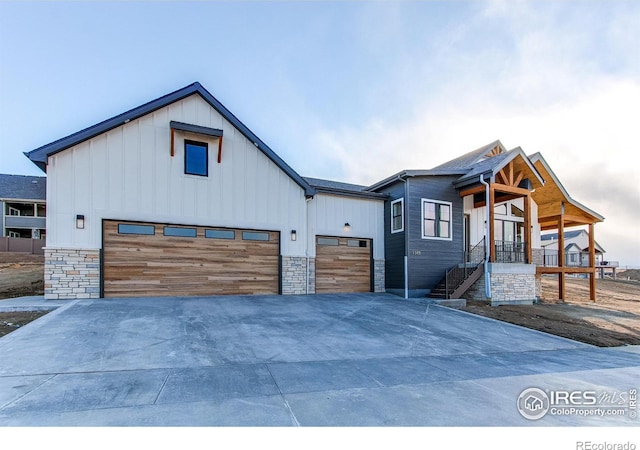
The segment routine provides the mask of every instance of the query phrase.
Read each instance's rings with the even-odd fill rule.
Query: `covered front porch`
[[[496,154],[487,158],[495,164],[483,173],[477,173],[475,179],[468,180],[467,185],[458,189],[464,204],[465,251],[469,256],[480,241],[485,245],[484,279],[480,280],[469,295],[479,299],[490,300],[492,304],[516,303],[533,303],[541,297],[541,275],[546,274],[558,275],[558,298],[563,300],[565,295],[565,275],[570,274],[586,274],[590,279],[590,300],[595,301],[596,296],[595,283],[597,262],[594,235],[595,223],[600,222],[603,218],[571,198],[539,153],[527,158],[519,148],[505,153],[495,149]],[[580,264],[572,263],[570,254],[568,260],[563,256],[546,254],[541,243],[541,232],[556,229],[561,240],[558,244],[558,249],[564,249],[564,229],[578,226],[587,227],[589,235],[589,245],[586,259],[580,255]],[[465,262],[470,262],[470,257],[465,257]]]
[[[595,224],[604,220],[602,216],[574,200],[570,196],[542,156],[538,153],[529,157],[537,170],[546,181],[544,185],[533,193],[533,197],[538,206],[538,221],[541,231],[556,231],[558,238],[557,249],[556,253],[541,248],[536,250],[535,262],[537,275],[549,274],[558,275],[558,300],[564,300],[566,291],[565,278],[567,274],[583,274],[589,277],[589,296],[591,301],[596,302],[596,273],[598,266],[596,255],[595,232]],[[577,227],[586,228],[588,235],[588,247],[585,259],[582,251],[573,252],[565,248],[565,230]]]

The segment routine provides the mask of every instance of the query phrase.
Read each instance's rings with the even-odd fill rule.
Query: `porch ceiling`
[[[535,158],[534,165],[538,171],[546,181],[544,186],[536,188],[531,196],[538,206],[538,221],[542,230],[557,229],[559,220],[562,213],[562,206],[564,203],[564,226],[568,227],[592,224],[603,221],[603,217],[586,207],[582,205],[570,197],[555,175],[541,157]]]

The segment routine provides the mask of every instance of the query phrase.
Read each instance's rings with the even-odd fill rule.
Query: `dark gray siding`
[[[453,186],[452,182],[459,177],[455,176],[426,176],[408,178],[408,202],[405,198],[405,208],[408,208],[409,244],[408,252],[409,264],[409,290],[414,291],[430,290],[443,278],[447,270],[461,262],[463,258],[463,201]],[[452,206],[452,240],[422,239],[422,214],[421,207],[423,198],[451,202]]]
[[[400,181],[385,188],[382,192],[391,196],[385,203],[384,214],[385,240],[385,282],[386,289],[404,289],[404,267],[405,245],[406,219],[407,221],[406,208],[406,198],[405,201],[405,231],[392,234],[390,229],[391,215],[390,206],[392,201],[399,199],[404,197],[405,191],[404,182]]]

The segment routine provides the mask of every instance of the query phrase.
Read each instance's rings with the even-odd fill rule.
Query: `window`
[[[204,176],[208,176],[208,144],[194,141],[185,140],[185,174]]]
[[[335,238],[318,238],[317,240],[317,244],[323,246],[339,246],[339,239]]]
[[[523,218],[524,216],[524,211],[516,206],[517,205],[512,204],[511,207],[511,216],[516,217]]]
[[[196,228],[192,228],[174,227],[164,226],[164,236],[187,237],[195,238],[197,236],[197,232]]]
[[[242,239],[244,240],[265,241],[269,241],[269,233],[267,232],[253,232],[243,231],[242,234]]]
[[[118,234],[123,234],[146,235],[155,235],[155,227],[152,225],[144,225],[122,224],[118,224]]]
[[[208,229],[206,230],[205,231],[205,238],[224,239],[234,240],[235,238],[235,231],[231,230],[218,230]]]
[[[507,215],[507,205],[505,204],[497,204],[496,206],[495,204],[494,210],[495,214],[502,215]]]
[[[391,233],[395,233],[400,232],[404,230],[404,215],[403,198],[396,200],[391,203]]]
[[[423,221],[422,234],[423,239],[442,239],[451,240],[452,230],[451,211],[452,207],[452,203],[426,199],[422,199],[422,217]]]
[[[365,240],[360,240],[351,239],[347,240],[347,246],[350,247],[355,247],[366,248],[367,246],[367,241]]]
[[[20,216],[20,211],[17,209],[10,206],[8,206],[9,215],[12,216]]]

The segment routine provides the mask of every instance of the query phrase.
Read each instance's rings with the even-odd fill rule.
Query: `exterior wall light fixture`
[[[291,241],[296,241],[297,239],[297,233],[295,229],[294,229],[292,230],[291,231]]]
[[[349,232],[351,228],[351,226],[347,221],[344,225],[344,230],[345,232]]]
[[[84,229],[85,221],[85,216],[83,215],[76,215],[76,228],[79,229]]]

